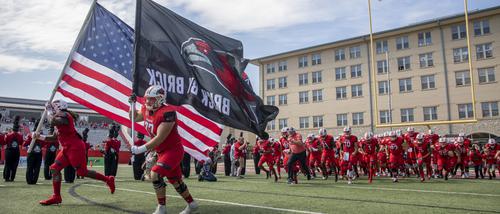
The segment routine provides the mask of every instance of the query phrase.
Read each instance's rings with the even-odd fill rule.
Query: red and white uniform
[[[322,149],[320,141],[316,138],[309,139],[309,137],[306,141],[307,148],[309,152],[309,166],[312,167],[318,167],[321,165],[321,161]]]
[[[456,163],[456,159],[454,158],[453,157],[456,157],[455,154],[451,157],[450,157],[449,153],[455,151],[455,146],[451,144],[447,144],[443,145],[439,143],[435,146],[435,148],[437,155],[437,160],[438,170],[443,170],[443,169],[449,172],[452,170]]]
[[[329,135],[324,135],[326,136],[319,136],[318,139],[320,143],[322,146],[321,163],[327,167],[329,170],[332,166],[336,165],[335,157],[335,153],[336,149],[334,140],[333,136]]]
[[[273,152],[273,147],[271,142],[267,140],[262,140],[260,143],[260,149],[262,153],[262,155],[258,163],[258,167],[260,167],[265,163],[266,163],[272,171],[274,163]]]
[[[154,112],[148,111],[145,105],[141,109],[144,120],[144,125],[151,138],[157,136],[157,130],[161,123],[166,122],[173,122],[175,123],[166,139],[159,145],[155,149],[158,155],[157,164],[151,170],[163,176],[167,177],[170,183],[176,182],[182,178],[180,164],[183,158],[184,150],[177,130],[176,115],[176,107],[171,105],[162,105],[159,109]]]
[[[389,154],[389,159],[390,167],[393,169],[398,169],[401,165],[403,161],[403,140],[401,137],[397,137],[395,140],[389,139],[387,142],[387,146]]]
[[[279,169],[279,164],[281,160],[282,152],[282,147],[280,142],[275,142],[272,144],[273,150],[273,156],[274,162]]]
[[[360,142],[360,144],[364,152],[363,158],[365,163],[372,164],[376,163],[377,159],[377,150],[378,142],[376,138],[372,138],[370,139],[362,139]]]
[[[460,161],[456,163],[458,164],[462,164],[462,167],[467,167],[469,164],[469,157],[468,155],[469,151],[469,147],[464,144],[466,143],[459,144],[461,143],[455,142],[455,145],[454,145],[457,151],[459,152],[460,156]]]
[[[355,156],[354,152],[356,151],[355,144],[357,144],[358,140],[356,136],[352,135],[342,135],[339,139],[339,143],[342,148],[341,163],[341,167],[342,173],[343,175],[346,170],[352,170],[352,166],[356,164],[358,160]]]

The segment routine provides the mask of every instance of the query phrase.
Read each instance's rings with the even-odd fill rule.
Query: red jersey
[[[323,149],[323,152],[329,151],[327,152],[334,151],[335,148],[335,144],[333,136],[329,135],[325,135],[327,136],[319,136],[318,139]]]
[[[234,150],[234,154],[235,158],[245,157],[244,156],[244,152],[245,154],[244,150],[246,150],[246,147],[245,147],[240,150],[240,147],[246,145],[244,142],[236,141],[237,142],[233,145],[235,146]]]
[[[10,132],[5,136],[4,143],[5,144],[7,149],[11,149],[10,148],[14,149],[18,148],[17,149],[22,145],[23,141],[23,136],[18,132]]]
[[[68,120],[68,124],[64,124],[56,125],[55,127],[57,130],[57,137],[64,150],[65,149],[85,150],[85,145],[81,138],[79,136],[75,128],[74,123],[74,119],[70,113],[66,112],[61,112],[58,114],[64,114],[64,115]],[[56,117],[58,116],[56,113]]]
[[[5,143],[5,135],[1,133],[0,134],[0,152],[2,148]]]
[[[483,158],[480,151],[476,150],[472,151],[471,151],[469,155],[470,160],[472,161],[474,165],[481,165],[483,160]]]
[[[405,141],[406,142],[410,145],[413,143],[416,138],[416,136],[420,133],[418,132],[407,132],[409,133],[405,133],[403,136],[403,137]]]
[[[439,144],[438,143],[435,147],[435,148],[437,154],[437,158],[440,159],[446,159],[450,157],[448,153],[451,151],[455,151],[455,149],[454,145],[450,144],[443,145]]]
[[[262,156],[268,158],[272,158],[273,156],[273,146],[271,142],[267,140],[263,140],[260,144],[260,148],[262,152]]]
[[[45,143],[44,146],[46,150],[46,152],[56,152],[59,148],[59,142],[57,141],[49,141]]]
[[[377,144],[378,146],[377,140],[376,138],[372,138],[367,140],[366,139],[362,139],[361,141],[361,145],[364,152],[368,155],[376,155],[377,153]]]
[[[148,111],[147,110],[144,104],[141,110],[144,120],[144,126],[148,132],[150,137],[155,137],[157,133],[157,130],[160,124],[164,122],[173,122],[175,123],[166,139],[158,146],[154,149],[160,153],[166,150],[183,150],[183,148],[180,137],[177,130],[176,113],[176,107],[171,105],[164,105],[154,112]]]
[[[230,145],[229,143],[225,145],[222,151],[222,155],[223,154],[226,155],[224,154],[229,154],[231,149],[231,143]]]
[[[297,145],[298,144],[289,143],[289,145],[291,152],[297,154],[305,151],[306,149],[306,148],[305,144]],[[290,136],[289,137],[289,141],[293,140],[294,141],[298,141],[303,142],[302,140],[302,136],[300,134],[296,133],[294,135]]]
[[[394,161],[399,160],[397,159],[402,158],[403,152],[403,139],[399,137],[394,140],[389,140],[388,143],[388,149],[390,156],[391,162]]]
[[[309,138],[306,140],[306,144],[308,149],[313,156],[320,156],[322,151],[321,152],[321,148],[320,141],[319,140],[315,138],[311,140]]]
[[[41,154],[43,146],[47,143],[46,142],[41,140],[35,140],[35,142],[33,146],[32,152],[34,153]],[[29,147],[29,146],[31,143],[32,138],[29,134],[27,138],[22,145],[24,147]]]
[[[272,146],[273,148],[273,155],[274,157],[278,157],[281,156],[282,148],[280,143],[278,142],[274,142]]]
[[[425,156],[427,157],[425,158],[430,158],[430,140],[428,139],[423,139],[423,140],[420,144],[418,140],[414,140],[413,143],[415,151],[416,149],[417,156],[418,158],[422,158]]]
[[[428,139],[430,141],[431,145],[437,144],[439,140],[439,135],[437,134],[426,134],[424,137],[424,139]]]
[[[107,153],[112,152],[110,153],[115,153],[119,152],[120,145],[120,141],[113,139],[109,139],[105,141],[104,140],[105,146],[104,145],[106,154]]]
[[[352,135],[346,136],[348,135],[342,135],[339,139],[340,144],[342,145],[344,153],[345,152],[351,153],[355,152],[355,144],[358,143],[358,140],[356,136]]]
[[[457,142],[457,143],[454,144],[454,145],[456,149],[460,153],[460,157],[463,159],[469,160],[468,159],[468,155],[467,155],[469,152],[469,148],[464,145],[466,144],[461,144]]]
[[[260,152],[260,148],[261,149],[259,145],[259,141],[258,140],[252,150],[252,154],[255,155],[256,155]]]

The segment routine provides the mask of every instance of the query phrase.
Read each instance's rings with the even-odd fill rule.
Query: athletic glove
[[[141,154],[146,152],[147,150],[146,146],[144,145],[140,146],[132,146],[130,150],[131,150],[132,154]]]

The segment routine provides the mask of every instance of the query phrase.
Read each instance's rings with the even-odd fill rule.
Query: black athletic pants
[[[293,173],[294,173],[293,169],[295,165],[296,161],[299,161],[301,167],[309,178],[310,174],[310,171],[306,163],[306,152],[304,151],[300,153],[293,153],[289,159],[287,165],[288,163],[288,179],[289,181],[293,179]]]
[[[190,174],[190,166],[191,156],[187,153],[185,151],[183,158],[183,159],[181,163],[181,170],[184,177],[185,178],[189,178]]]
[[[261,170],[259,166],[258,168],[258,164],[260,160],[261,156],[261,154],[259,153],[255,154],[254,154],[253,158],[255,171],[256,174],[260,174],[260,170]]]
[[[26,180],[27,184],[36,184],[38,180],[41,165],[42,159],[42,153],[40,152],[38,153],[32,152],[27,155],[27,163],[26,176]]]
[[[134,179],[137,180],[141,180],[142,176],[144,172],[144,171],[142,168],[142,166],[145,161],[145,157],[144,153],[142,154],[140,154],[134,155],[134,160],[132,164],[133,165],[133,169]]]
[[[55,152],[47,151],[45,155],[44,162],[44,174],[45,180],[51,180],[52,178],[52,176],[50,172],[50,167],[54,162],[56,157],[57,151],[57,149]]]
[[[4,168],[3,175],[5,181],[14,181],[19,162],[20,154],[19,148],[7,148],[5,151],[5,164]]]

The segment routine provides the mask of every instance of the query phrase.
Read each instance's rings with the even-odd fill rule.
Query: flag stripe
[[[129,106],[121,102],[108,94],[89,85],[83,83],[77,80],[72,77],[67,75],[63,75],[62,80],[66,82],[68,84],[74,87],[86,92],[94,97],[98,98],[103,101],[114,107],[124,111],[128,111],[130,108]]]
[[[65,96],[89,108],[94,110],[99,113],[119,123],[128,126],[126,127],[130,127],[131,123],[131,121],[127,118],[125,118],[112,112],[108,111],[97,106],[86,100],[81,98],[81,96],[78,96],[60,87],[56,90]],[[146,133],[146,131],[142,125],[137,123],[136,123],[135,127],[137,131],[138,131],[142,133]]]
[[[201,153],[207,153],[208,155],[208,149],[204,150],[200,149],[194,145],[189,142],[185,143],[183,143],[183,146],[189,148],[189,149],[197,151]]]
[[[93,78],[103,83],[108,85],[118,91],[119,91],[124,94],[130,94],[131,91],[129,87],[125,86],[108,76],[102,74],[79,63],[78,61],[74,60],[70,65],[70,67],[85,75]]]
[[[120,84],[125,86],[128,88],[132,88],[132,81],[105,66],[99,64],[89,59],[82,55],[77,52],[73,52],[73,59],[81,64],[95,72],[97,72],[101,75],[106,76],[116,81],[117,84]]]
[[[222,129],[217,126],[213,126],[214,122],[210,121],[186,108],[178,108],[178,112],[183,115],[190,118],[193,121],[195,121],[201,125],[211,130],[212,132],[220,135],[222,133]]]
[[[184,139],[188,141],[193,145],[200,149],[200,150],[204,151],[209,149],[209,146],[206,144],[207,143],[202,141],[185,130],[184,127],[180,126],[177,126],[177,129],[180,136]]]
[[[185,124],[182,120],[178,120],[178,127],[183,129],[181,130],[189,134],[185,136],[191,136],[186,138],[196,139],[197,143],[199,141],[202,145],[206,145],[205,144],[211,147],[216,145],[218,143],[218,139],[216,140],[212,139],[208,137],[202,133],[198,132],[194,130],[188,125]]]
[[[209,159],[208,155],[200,152],[196,150],[193,150],[185,146],[183,146],[185,151],[186,152],[190,154],[191,156],[197,160],[205,160],[205,161]]]
[[[224,128],[224,125],[217,123],[200,114],[194,107],[188,104],[181,105],[184,109],[189,111],[194,114],[199,116],[201,118],[196,118],[197,120],[202,119],[203,119],[208,122],[212,124],[212,126],[218,127],[219,129],[216,133],[220,135],[222,132]]]
[[[180,113],[177,114],[177,119],[183,123],[183,127],[188,127],[190,130],[190,132],[197,132],[201,134],[206,138],[213,141],[218,141],[220,136],[220,134],[216,134],[214,133],[210,130],[205,127],[207,126],[203,126],[199,124],[191,119]],[[204,140],[201,141],[205,142]]]

